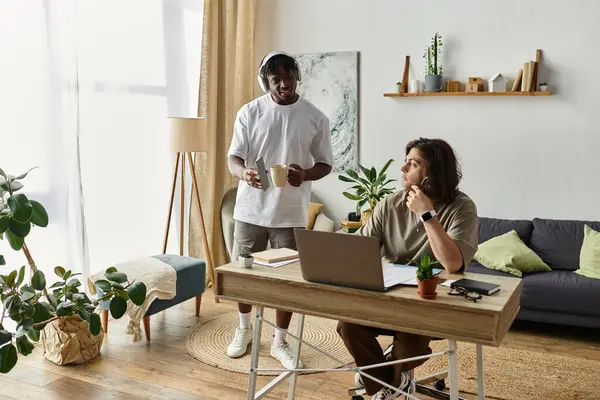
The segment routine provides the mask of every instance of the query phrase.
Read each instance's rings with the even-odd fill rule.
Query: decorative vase
[[[437,294],[436,290],[439,280],[439,276],[435,275],[433,279],[427,279],[422,281],[417,279],[418,287],[418,293],[421,298],[426,299],[434,299]]]
[[[361,213],[361,224],[365,226],[368,220],[371,216],[372,214],[372,210],[366,210]]]
[[[425,92],[438,92],[441,90],[442,80],[442,76],[440,75],[426,75],[425,78]]]
[[[103,340],[104,334],[101,329],[98,335],[94,336],[89,329],[88,322],[83,320],[78,316],[71,316],[60,318],[47,324],[41,332],[41,340],[44,352],[44,357],[49,360],[58,365],[77,364],[85,363],[99,355]]]
[[[251,268],[253,264],[254,260],[254,258],[252,257],[247,257],[247,258],[240,256],[238,260],[240,267],[245,268]]]

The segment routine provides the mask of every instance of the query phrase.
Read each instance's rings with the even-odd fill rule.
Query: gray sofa
[[[584,236],[583,229],[584,224],[588,224],[592,229],[600,231],[600,222],[594,222],[570,220],[557,220],[536,218],[532,220],[509,220],[481,217],[478,221],[479,244],[514,229],[523,242],[537,254],[553,270],[549,272],[538,272],[524,275],[521,296],[521,310],[516,319],[556,324],[600,329],[600,279],[588,278],[574,273],[579,267],[579,256]],[[504,272],[489,269],[474,261],[467,266],[466,271],[470,272],[516,277]]]
[[[223,235],[223,237],[229,258],[230,258],[233,245],[234,223],[233,214],[236,200],[237,188],[231,188],[225,195],[222,201],[221,208],[221,220]],[[316,217],[315,223],[312,230],[335,232],[335,224],[322,210]],[[323,204],[314,193],[311,193],[310,201],[315,203]]]

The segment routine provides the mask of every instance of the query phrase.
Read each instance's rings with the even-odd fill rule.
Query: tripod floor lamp
[[[192,181],[192,194],[195,198],[199,213],[202,232],[202,237],[207,265],[213,285],[215,284],[214,275],[214,266],[206,232],[205,224],[194,166],[192,155],[195,152],[204,152],[208,151],[206,128],[206,118],[189,118],[167,117],[170,140],[170,150],[177,153],[171,190],[170,201],[163,246],[163,254],[166,253],[177,181],[180,167],[181,188],[180,243],[180,255],[183,255],[184,243],[185,187],[185,169],[186,159],[190,170]]]

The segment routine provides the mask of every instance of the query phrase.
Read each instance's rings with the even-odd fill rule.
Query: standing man
[[[475,203],[465,194],[458,189],[462,174],[453,149],[445,140],[420,138],[408,143],[405,150],[405,162],[401,168],[403,189],[389,195],[377,204],[367,223],[355,234],[379,238],[386,258],[395,263],[405,264],[407,260],[418,260],[425,252],[433,257],[450,273],[457,273],[469,264],[478,247],[477,230],[477,209]],[[430,354],[429,342],[432,338],[404,332],[395,332],[377,328],[344,322],[339,322],[338,331],[358,367],[386,362],[386,358],[376,338],[381,335],[394,337],[390,360],[399,360]],[[379,380],[405,391],[410,382],[410,371],[426,361],[423,359],[372,369],[367,372]],[[377,382],[356,374],[355,382],[364,387],[373,400],[392,400],[398,397],[395,392]],[[436,302],[431,302],[432,313]]]
[[[271,248],[296,248],[293,229],[306,227],[308,219],[308,207],[312,181],[319,180],[330,173],[333,165],[333,155],[330,136],[329,119],[317,107],[296,93],[297,85],[301,78],[297,61],[283,51],[270,52],[262,61],[258,73],[259,84],[266,94],[244,105],[237,113],[232,141],[228,154],[228,164],[230,172],[240,179],[233,217],[235,221],[232,260],[237,260],[241,247],[248,247],[253,252],[264,251],[270,242]],[[277,310],[275,336],[270,352],[271,356],[280,361],[284,368],[293,369],[293,352],[285,340],[292,313]],[[240,323],[227,350],[228,356],[234,358],[244,355],[252,339],[252,327],[250,321],[251,305],[239,303],[238,307]],[[271,185],[264,191],[255,163],[262,156],[267,169],[272,165],[279,164],[288,165],[288,184],[281,188]]]

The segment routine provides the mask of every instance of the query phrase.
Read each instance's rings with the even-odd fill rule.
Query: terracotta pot
[[[421,298],[428,299],[434,299],[437,294],[436,290],[439,279],[439,276],[435,275],[433,279],[427,279],[423,281],[418,280],[418,293]]]

